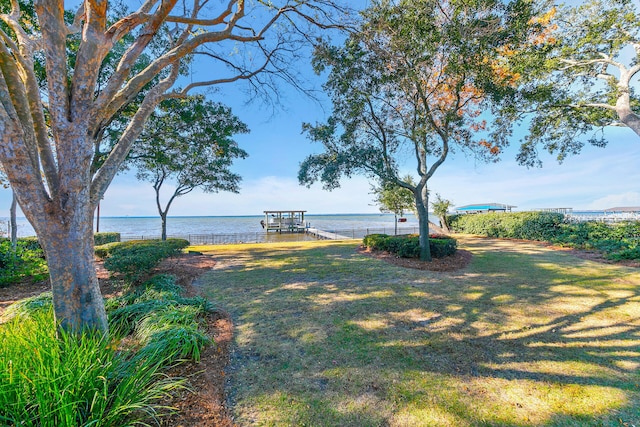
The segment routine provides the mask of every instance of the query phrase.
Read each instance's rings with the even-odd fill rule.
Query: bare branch
[[[14,53],[13,57],[19,69],[24,86],[24,94],[27,98],[30,119],[25,123],[30,123],[28,129],[34,132],[29,131],[40,155],[45,176],[49,185],[49,189],[52,195],[57,194],[59,182],[53,153],[49,141],[42,103],[40,95],[38,83],[34,71],[32,52],[29,48],[33,45],[18,33],[18,39],[21,43],[19,47],[15,45],[11,39],[4,32],[0,31],[0,37],[9,47]],[[15,94],[19,93],[22,87],[20,83],[20,89],[16,89]],[[31,137],[26,140],[31,141]],[[33,160],[37,162],[37,157]]]
[[[136,61],[147,47],[157,32],[166,17],[174,6],[177,0],[165,0],[152,17],[148,19],[139,36],[122,57],[116,70],[109,80],[107,85],[99,96],[95,103],[96,116],[91,119],[90,130],[91,134],[96,134],[101,123],[108,122],[111,117],[125,103],[122,102],[114,109],[107,108],[123,85]],[[136,93],[148,82],[163,68],[168,65],[168,60],[161,68],[153,70],[151,76],[146,76],[147,80],[140,86],[136,88]],[[150,7],[153,3],[149,1],[142,6],[144,7]],[[129,99],[131,95],[127,94],[123,100]]]
[[[598,53],[601,57],[600,59],[580,60],[569,59],[561,58],[558,60],[562,63],[566,64],[566,67],[561,67],[560,70],[563,71],[568,70],[572,68],[579,67],[583,67],[591,65],[596,65],[604,63],[615,67],[619,69],[625,69],[625,65],[621,63],[614,60],[606,54],[600,52]]]
[[[35,8],[40,23],[47,69],[47,78],[51,119],[51,127],[54,135],[61,131],[61,126],[69,120],[69,93],[67,80],[66,47],[66,25],[64,21],[64,2],[60,0],[55,1],[35,0]]]
[[[171,73],[150,90],[132,119],[118,142],[112,150],[103,165],[95,175],[91,184],[91,202],[95,207],[113,179],[118,170],[119,165],[123,162],[130,150],[132,145],[144,128],[144,124],[155,108],[163,98],[164,93],[175,83],[179,73],[179,67],[177,64],[172,67]]]
[[[201,26],[213,26],[220,25],[224,23],[226,18],[230,16],[233,12],[233,7],[237,2],[237,0],[230,0],[228,4],[226,9],[222,12],[216,18],[206,19],[199,19],[195,17],[173,16],[168,16],[165,22],[170,22],[187,24]]]

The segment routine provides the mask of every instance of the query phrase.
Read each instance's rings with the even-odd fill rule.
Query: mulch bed
[[[472,259],[472,255],[469,251],[458,249],[454,255],[441,258],[433,258],[431,262],[421,260],[414,258],[402,258],[386,251],[375,251],[361,246],[357,249],[359,253],[370,256],[401,267],[440,272],[452,272],[466,267]]]
[[[229,314],[220,309],[209,315],[207,319],[207,332],[215,343],[203,351],[199,362],[188,362],[173,368],[168,374],[172,376],[183,377],[188,379],[190,389],[182,391],[163,403],[177,409],[175,413],[162,419],[160,425],[170,427],[233,427],[234,425],[226,405],[225,384],[226,380],[225,370],[229,362],[233,333],[233,323]],[[193,284],[194,280],[214,267],[215,261],[211,256],[196,254],[185,254],[181,256],[166,260],[158,268],[157,273],[169,273],[178,277],[178,282],[189,296],[197,295],[199,291]]]

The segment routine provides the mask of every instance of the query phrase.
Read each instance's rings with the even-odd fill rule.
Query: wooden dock
[[[342,235],[332,232],[325,231],[315,228],[307,228],[306,233],[315,237],[319,239],[332,240],[350,240],[353,238],[346,236]]]

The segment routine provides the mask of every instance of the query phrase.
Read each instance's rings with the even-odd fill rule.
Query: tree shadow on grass
[[[469,245],[475,256],[471,265],[463,272],[448,274],[401,269],[354,254],[349,246],[301,249],[291,252],[260,250],[245,254],[244,268],[222,269],[210,275],[212,299],[231,310],[239,327],[234,365],[235,396],[243,409],[264,405],[277,408],[273,416],[283,425],[504,425],[515,426],[550,425],[612,425],[638,422],[640,349],[640,293],[637,273],[615,267],[603,266],[540,248],[484,242]]]

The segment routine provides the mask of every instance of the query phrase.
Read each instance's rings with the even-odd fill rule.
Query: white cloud
[[[623,207],[640,206],[640,192],[629,191],[624,193],[608,195],[604,197],[598,199],[586,207],[591,210],[602,210],[615,207]]]
[[[197,190],[174,200],[169,212],[169,216],[214,216],[237,215],[260,215],[265,210],[301,209],[313,214],[334,213],[357,213],[378,212],[378,208],[372,204],[369,184],[365,178],[358,177],[344,181],[341,188],[330,192],[322,190],[321,186],[314,186],[310,189],[299,185],[296,179],[285,177],[268,176],[257,179],[243,181],[240,194],[222,192],[209,194]],[[146,183],[133,183],[119,184],[115,181],[107,193],[101,207],[101,216],[157,216],[154,190]],[[166,186],[164,194],[171,192],[173,188]]]

